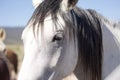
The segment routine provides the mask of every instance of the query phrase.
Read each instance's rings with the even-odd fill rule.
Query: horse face
[[[66,27],[66,26],[62,18],[58,15],[59,23],[60,25],[55,26],[50,16],[45,19],[44,26],[42,30],[40,28],[39,33],[38,35],[37,33],[37,37],[36,39],[33,32],[33,28],[28,25],[24,31],[23,32],[24,52],[25,51],[23,62],[18,79],[19,80],[60,80],[64,77],[70,74],[74,69],[76,65],[77,61],[77,52],[75,40],[71,31],[71,35],[69,35],[70,31],[68,30],[67,32]]]
[[[73,33],[72,30],[67,27],[66,23],[63,18],[59,13],[55,13],[54,15],[54,10],[52,9],[49,6],[50,11],[52,11],[53,10],[52,14],[46,13],[47,16],[43,16],[45,11],[43,10],[43,12],[40,11],[38,11],[43,9],[42,7],[43,7],[42,4],[44,4],[44,8],[45,8],[45,6],[51,5],[51,7],[66,13],[76,4],[77,0],[61,0],[63,1],[57,0],[58,1],[54,0],[53,1],[47,0],[41,0],[44,1],[40,4],[41,6],[38,6],[36,10],[35,9],[35,14],[39,14],[32,18],[34,22],[34,20],[40,20],[43,18],[37,19],[39,18],[35,17],[37,16],[41,13],[42,13],[42,17],[44,17],[43,23],[43,24],[39,25],[39,21],[34,25],[32,22],[30,22],[23,32],[22,39],[23,37],[24,47],[24,57],[22,65],[18,78],[18,80],[60,80],[64,77],[72,73],[76,65],[77,61],[77,53],[76,44],[77,44],[75,40],[77,40]],[[53,15],[57,17],[57,23],[56,25],[54,22],[55,20],[53,20]],[[58,5],[60,6],[57,6]],[[39,9],[40,8],[42,9]]]

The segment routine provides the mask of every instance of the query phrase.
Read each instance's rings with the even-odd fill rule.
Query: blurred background
[[[21,62],[23,58],[23,44],[21,38],[21,36],[22,32],[31,16],[34,11],[34,7],[32,5],[32,0],[0,0],[0,28],[1,28],[5,30],[5,39],[3,41],[6,46],[6,48],[10,49],[11,50],[17,55],[18,61],[18,71],[21,64]],[[101,14],[108,19],[112,21],[111,22],[115,23],[116,26],[120,27],[120,0],[79,0],[77,4],[77,6],[85,9],[93,9],[100,13]],[[13,76],[15,74],[14,72]]]

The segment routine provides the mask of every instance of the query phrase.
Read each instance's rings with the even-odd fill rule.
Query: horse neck
[[[103,24],[107,26],[105,27],[112,33],[114,37],[113,37],[115,41],[119,48],[120,50],[120,29],[113,27],[113,24],[108,20],[106,23],[103,19]]]

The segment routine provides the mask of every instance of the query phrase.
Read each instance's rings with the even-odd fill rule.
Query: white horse
[[[18,78],[18,80],[61,80],[69,75],[73,73],[74,77],[78,80],[120,80],[120,31],[116,32],[116,29],[111,26],[112,24],[106,19],[96,12],[92,10],[86,10],[75,7],[76,4],[78,0],[43,0],[35,2],[35,0],[33,1],[36,8],[36,9],[27,26],[23,32],[22,37],[24,44],[24,52],[25,52],[23,61],[20,72]],[[73,80],[75,79],[71,79],[69,80]]]

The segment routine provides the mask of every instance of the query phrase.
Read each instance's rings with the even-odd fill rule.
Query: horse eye
[[[52,42],[59,41],[61,41],[63,38],[63,34],[59,33],[57,34],[53,37]]]

